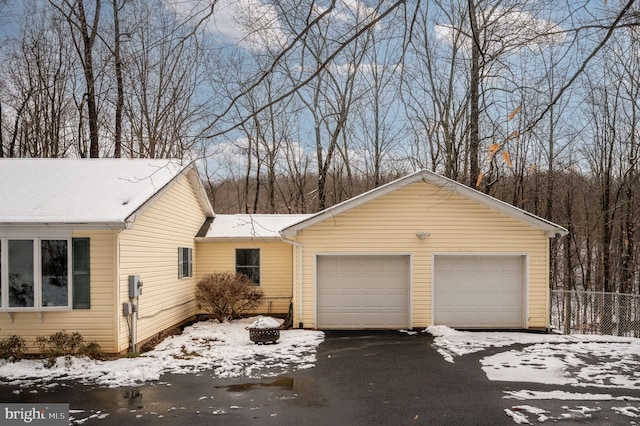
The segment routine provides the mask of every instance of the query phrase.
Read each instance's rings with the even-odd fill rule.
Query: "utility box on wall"
[[[129,275],[129,296],[130,298],[134,298],[139,297],[142,293],[142,286],[143,284],[141,280],[140,282],[140,276],[138,275]]]

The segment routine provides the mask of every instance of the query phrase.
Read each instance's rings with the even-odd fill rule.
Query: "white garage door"
[[[409,319],[409,285],[410,267],[409,256],[392,255],[388,256],[370,255],[326,255],[317,257],[317,327],[327,329],[371,329],[408,327]]]
[[[525,326],[524,317],[524,256],[450,256],[435,256],[434,285],[434,324],[463,328],[520,328]]]

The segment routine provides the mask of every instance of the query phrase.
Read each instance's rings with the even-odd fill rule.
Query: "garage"
[[[434,324],[462,328],[525,328],[525,309],[524,298],[525,276],[525,257],[520,255],[480,256],[452,255],[436,255],[434,259]]]
[[[409,326],[410,257],[406,255],[319,255],[317,259],[317,327],[323,329],[370,329],[401,328]]]

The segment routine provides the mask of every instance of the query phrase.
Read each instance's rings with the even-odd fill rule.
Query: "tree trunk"
[[[83,0],[77,0],[78,14],[81,21],[80,26],[81,34],[83,42],[84,54],[83,69],[87,87],[87,112],[89,128],[89,135],[90,141],[89,154],[91,158],[99,158],[99,136],[98,115],[95,72],[93,66],[93,49],[97,32],[100,10],[101,0],[95,0],[95,11],[94,20],[90,31],[85,13]]]
[[[114,48],[113,52],[117,86],[117,94],[115,114],[114,149],[114,157],[119,159],[122,155],[122,120],[124,104],[124,94],[120,42],[121,35],[120,30],[119,13],[118,0],[112,0],[114,25]]]
[[[473,187],[477,187],[477,182],[480,175],[479,162],[479,147],[480,143],[479,132],[479,97],[480,75],[480,51],[478,30],[474,0],[469,1],[469,12],[472,36],[471,45],[470,89],[469,146],[469,162],[470,166],[469,175],[469,185]]]

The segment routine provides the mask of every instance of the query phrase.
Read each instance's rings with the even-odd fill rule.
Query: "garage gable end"
[[[455,181],[426,170],[422,170],[391,182],[335,205],[297,223],[283,229],[279,232],[284,238],[295,237],[297,232],[318,223],[331,218],[402,188],[417,182],[425,182],[450,192],[464,197],[515,219],[543,232],[549,237],[556,237],[565,235],[569,232],[563,227],[538,216],[495,198]]]

